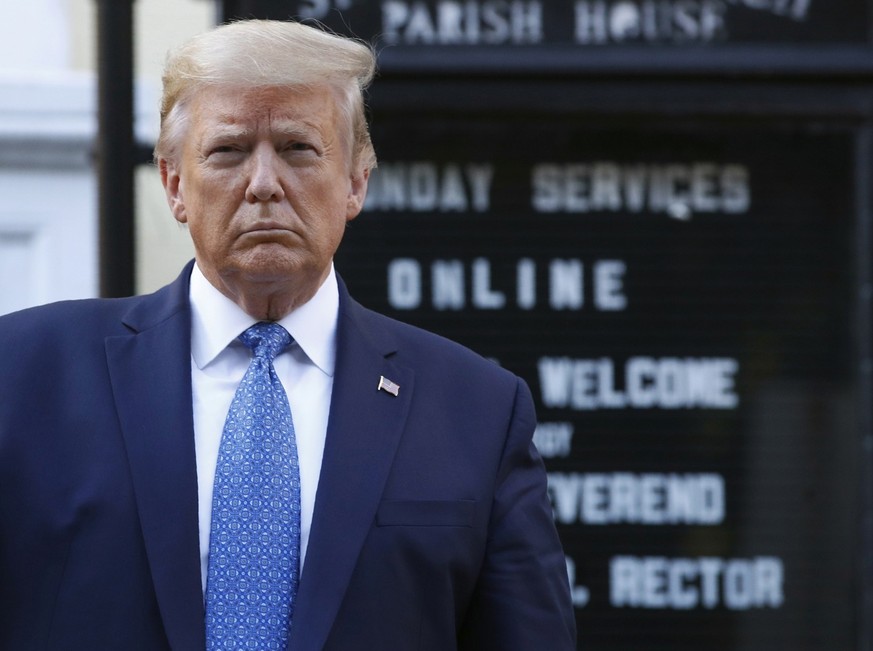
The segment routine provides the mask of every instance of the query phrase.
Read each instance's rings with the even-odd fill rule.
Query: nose
[[[251,203],[277,201],[284,199],[285,195],[280,176],[280,166],[282,161],[270,144],[262,143],[252,153],[250,161],[250,170],[249,181],[246,191],[246,200]]]

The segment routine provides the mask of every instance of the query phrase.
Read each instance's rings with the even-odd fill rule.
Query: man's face
[[[325,278],[347,223],[360,212],[366,192],[368,171],[351,167],[350,128],[338,106],[336,92],[327,85],[304,89],[270,88],[208,88],[195,95],[188,109],[189,122],[177,162],[161,161],[161,175],[175,219],[189,226],[199,267],[212,284],[242,306],[259,292],[279,292],[289,299],[292,308],[309,299]]]

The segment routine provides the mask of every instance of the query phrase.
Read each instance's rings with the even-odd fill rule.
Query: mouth
[[[254,224],[245,230],[246,233],[270,232],[281,231],[289,231],[290,229],[284,224],[272,221],[266,221]]]
[[[264,221],[251,224],[244,229],[238,236],[240,245],[244,247],[249,247],[265,245],[277,245],[283,248],[295,247],[301,237],[289,225],[275,221]]]
[[[247,226],[239,236],[247,239],[266,240],[284,240],[294,235],[294,232],[289,225],[274,221],[264,221]]]

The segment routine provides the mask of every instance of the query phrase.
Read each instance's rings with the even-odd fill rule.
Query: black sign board
[[[380,166],[372,177],[366,210],[350,226],[336,265],[358,300],[380,311],[456,339],[526,378],[533,391],[540,418],[535,440],[546,461],[553,504],[573,583],[581,649],[619,651],[773,651],[854,651],[857,647],[860,438],[855,374],[858,336],[854,326],[854,134],[849,128],[788,121],[747,124],[650,121],[647,125],[529,115],[495,117],[394,115],[373,125]]]
[[[528,48],[538,46],[566,46],[581,48],[639,45],[700,45],[753,43],[772,44],[823,43],[868,44],[870,8],[866,0],[571,0],[564,1],[532,0],[222,0],[225,18],[254,16],[281,19],[316,19],[342,33],[352,33],[383,46],[438,47]]]

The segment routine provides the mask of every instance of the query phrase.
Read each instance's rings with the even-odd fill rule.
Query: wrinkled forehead
[[[296,119],[328,119],[335,118],[339,112],[340,95],[334,87],[326,84],[308,86],[278,87],[273,86],[263,87],[256,86],[214,85],[203,86],[194,93],[190,101],[192,108],[198,117],[206,116],[223,120],[240,120],[248,118],[258,119],[273,116]]]
[[[286,87],[270,86],[266,87],[225,85],[204,86],[189,98],[193,131],[200,131],[204,129],[241,130],[268,127],[273,129],[297,131],[302,130],[315,130],[325,137],[336,135],[345,136],[351,125],[346,125],[344,113],[341,109],[342,95],[334,86],[327,84]]]

